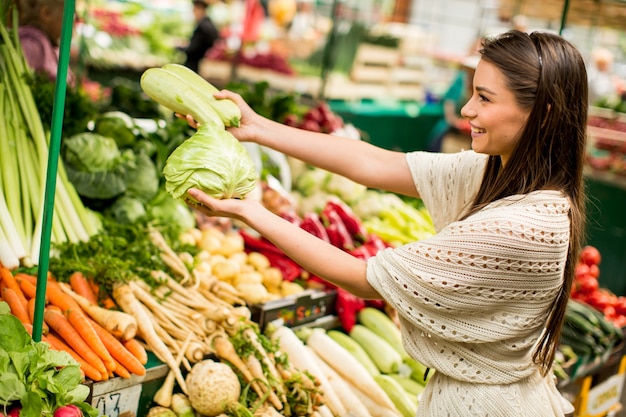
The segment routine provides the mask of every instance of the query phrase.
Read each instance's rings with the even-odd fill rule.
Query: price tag
[[[624,382],[624,374],[616,374],[591,389],[588,394],[587,410],[585,415],[602,415],[608,411],[613,406],[619,402]]]
[[[142,390],[141,384],[137,384],[122,389],[101,394],[92,398],[92,406],[96,408],[101,415],[109,417],[133,417],[137,415],[138,408]]]

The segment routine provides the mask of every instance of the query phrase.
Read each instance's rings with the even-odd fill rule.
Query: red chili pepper
[[[367,231],[363,225],[360,218],[357,217],[349,206],[343,202],[337,199],[332,199],[327,202],[324,210],[333,210],[340,218],[344,224],[348,232],[353,238],[360,239],[364,239],[367,235]]]
[[[331,242],[330,241],[328,234],[322,222],[322,221],[317,213],[308,213],[304,215],[304,216],[300,226],[302,229],[327,242]]]
[[[282,273],[285,280],[289,281],[293,281],[302,275],[302,268],[296,263],[284,254],[279,255],[275,253],[271,252],[261,252],[263,251],[259,252],[267,257],[271,266],[279,269]]]
[[[343,329],[348,333],[356,323],[358,312],[365,307],[365,300],[358,297],[343,289],[338,287],[337,290],[337,296],[335,304],[339,320]]]
[[[239,232],[244,240],[245,248],[249,251],[254,251],[263,252],[264,254],[269,252],[284,256],[284,253],[277,247],[272,243],[266,239],[262,237],[256,237],[251,235],[241,228]]]
[[[320,216],[327,222],[326,230],[329,236],[330,241],[336,246],[344,250],[349,251],[355,248],[354,240],[348,231],[345,225],[337,213],[332,210],[324,210]]]

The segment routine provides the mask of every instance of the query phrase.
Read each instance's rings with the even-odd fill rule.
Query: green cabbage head
[[[166,191],[176,198],[194,201],[186,192],[191,188],[198,188],[214,198],[243,198],[255,188],[258,175],[253,161],[244,146],[229,132],[223,129],[217,129],[208,125],[200,125],[196,133],[176,148],[167,159],[163,170]]]

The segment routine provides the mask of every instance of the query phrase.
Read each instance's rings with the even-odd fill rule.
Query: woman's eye
[[[488,103],[489,99],[487,97],[481,94],[477,95],[479,96],[480,101],[487,101]]]

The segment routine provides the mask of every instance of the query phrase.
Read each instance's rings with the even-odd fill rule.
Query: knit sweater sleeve
[[[417,151],[407,154],[407,161],[417,190],[430,214],[437,232],[458,218],[463,211],[471,202],[478,190],[487,159],[486,155],[476,153],[472,151],[465,151],[447,154]]]

